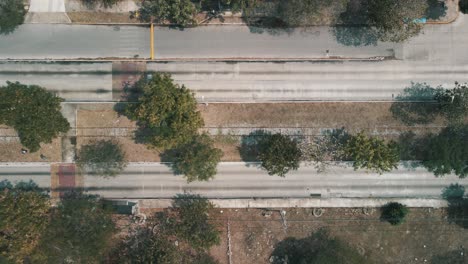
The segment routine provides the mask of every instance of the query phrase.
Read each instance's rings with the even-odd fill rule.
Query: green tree
[[[187,179],[187,182],[198,181],[207,181],[213,178],[217,172],[217,166],[220,161],[223,154],[222,150],[215,148],[213,140],[206,134],[194,136],[192,140],[176,149],[172,166],[173,170],[178,174],[184,174]]]
[[[468,125],[461,127],[448,127],[441,131],[438,135],[429,137],[427,145],[425,148],[425,152],[423,164],[426,168],[437,176],[442,176],[448,174],[454,173],[462,178],[466,177],[468,174],[468,143]]]
[[[142,3],[141,9],[140,7],[139,11],[140,15],[140,20],[147,22],[153,21],[157,23],[163,23],[167,21],[173,24],[175,24],[181,27],[185,27],[191,25],[196,25],[197,23],[195,16],[198,12],[197,7],[189,0],[147,0]]]
[[[409,211],[409,210],[405,205],[395,202],[391,202],[389,203],[388,203],[382,207],[381,216],[381,220],[386,221],[387,221],[392,225],[397,225],[401,224],[404,220]]]
[[[450,123],[454,124],[458,124],[463,123],[468,115],[468,86],[456,83],[455,88],[451,89],[440,90],[436,93],[435,98],[439,102],[441,112],[446,116]]]
[[[37,245],[47,225],[50,205],[48,196],[44,195],[34,182],[23,182],[17,183],[15,187],[10,183],[4,181],[0,183],[0,260],[2,256],[11,261],[17,263],[23,263],[24,259],[30,256],[34,249]]]
[[[75,263],[98,263],[108,251],[110,243],[115,231],[115,226],[111,218],[111,210],[105,207],[99,198],[76,193],[68,193],[61,201],[56,209],[52,214],[51,221],[39,246],[33,263],[61,263],[73,261]]]
[[[380,173],[391,171],[392,169],[396,168],[399,161],[399,149],[397,144],[393,141],[387,144],[383,140],[373,137],[369,137],[362,133],[351,136],[343,148],[346,156],[354,161],[353,166],[355,170],[363,168]]]
[[[13,32],[19,25],[23,24],[24,20],[24,16],[26,13],[23,2],[22,0],[2,0],[0,3],[0,34],[8,34]]]
[[[142,78],[136,83],[135,88],[140,94],[136,103],[129,104],[125,110],[128,117],[137,121],[142,128],[141,133],[144,140],[154,147],[171,148],[189,142],[192,138],[204,124],[203,120],[200,114],[197,110],[197,103],[192,92],[191,92],[183,86],[175,85],[169,74],[158,74],[153,75],[151,79]]]
[[[41,87],[33,85],[28,86],[17,83],[7,82],[7,86],[0,87],[0,123],[13,127],[17,132],[22,144],[32,152],[39,150],[41,143],[49,143],[61,133],[67,132],[70,128],[68,121],[64,118],[60,111],[61,108],[60,103],[64,100],[56,96]]]
[[[198,250],[203,249],[207,250],[211,247],[220,243],[220,233],[213,224],[208,222],[208,214],[215,206],[205,198],[198,195],[193,195],[185,194],[182,195],[175,196],[173,205],[177,210],[178,214],[174,224],[174,228],[178,236],[184,239],[194,248]]]
[[[317,232],[303,239],[287,238],[277,244],[271,256],[272,256],[273,264],[281,264],[286,262],[290,264],[316,263],[325,264],[339,263],[346,264],[364,264],[370,262],[360,255],[358,251],[347,243],[337,238],[330,237],[327,231],[322,229]]]
[[[260,140],[258,148],[258,154],[257,158],[261,161],[261,166],[267,171],[269,175],[278,175],[283,177],[291,170],[298,170],[302,154],[297,142],[288,136],[277,133],[273,135],[266,135]]]
[[[100,140],[98,141],[94,141],[87,145],[82,146],[79,152],[77,162],[78,166],[86,172],[86,173],[100,176],[109,177],[118,175],[126,167],[127,163],[126,157],[121,145],[113,140]]]
[[[379,38],[383,41],[402,42],[418,34],[422,30],[423,25],[415,20],[425,17],[429,6],[427,0],[416,0],[412,1],[402,0],[368,0],[368,13],[369,21],[377,30]]]

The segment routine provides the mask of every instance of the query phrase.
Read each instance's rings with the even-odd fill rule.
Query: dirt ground
[[[139,19],[131,19],[129,13],[121,13],[99,12],[68,12],[67,14],[73,23],[130,23],[140,23]]]
[[[270,263],[269,259],[277,243],[288,237],[303,238],[323,228],[329,230],[331,235],[338,237],[352,246],[373,263],[403,264],[418,263],[451,263],[449,262],[431,262],[433,257],[452,251],[457,251],[456,256],[462,258],[460,253],[464,251],[465,257],[460,263],[468,263],[468,231],[446,221],[445,209],[412,208],[405,223],[399,226],[393,226],[379,220],[380,213],[378,209],[372,208],[369,215],[365,215],[362,208],[325,208],[322,217],[314,217],[312,208],[287,208],[286,213],[286,225],[284,225],[278,210],[271,212],[271,216],[267,217],[261,214],[268,210],[254,209],[218,209],[209,216],[216,220],[222,233],[222,240],[221,245],[211,249],[211,254],[219,260],[221,264],[228,264],[227,250],[227,223],[230,223],[232,263],[254,264]]]
[[[124,116],[119,116],[118,113],[112,110],[79,110],[77,113],[77,118],[76,122],[77,126],[77,149],[79,150],[81,146],[94,140],[105,139],[114,139],[122,145],[127,157],[130,162],[159,162],[160,160],[159,152],[153,149],[149,149],[146,145],[135,143],[133,136],[133,132],[137,125]]]
[[[207,106],[202,105],[199,107],[205,122],[205,127],[249,127],[258,128],[281,127],[336,128],[345,127],[349,132],[368,131],[372,131],[382,128],[407,129],[408,126],[394,118],[390,110],[392,103],[386,103],[382,102],[372,103],[338,102],[340,103],[323,102],[325,103],[267,103],[245,104],[210,104]],[[417,127],[429,128],[444,126],[445,124],[442,118],[438,118],[429,125],[418,125]]]
[[[360,131],[377,134],[394,139],[398,133],[411,130],[417,134],[438,132],[445,124],[443,120],[439,118],[429,125],[408,126],[394,118],[389,110],[392,103],[260,103],[256,104],[218,104],[200,105],[199,109],[205,121],[205,128],[240,128],[251,130],[266,128],[311,128],[316,130],[334,128],[343,128],[352,133],[356,133]],[[113,138],[121,143],[130,161],[135,162],[140,161],[155,162],[160,161],[159,151],[153,149],[149,149],[143,144],[134,143],[133,132],[136,128],[135,123],[120,115],[110,108],[107,110],[78,110],[77,115],[77,144],[78,150],[81,145],[100,138]],[[223,161],[241,161],[238,149],[240,145],[240,135],[222,135],[214,134],[215,146],[224,151]]]
[[[62,149],[61,138],[54,139],[51,143],[47,144],[41,144],[41,149],[34,153],[30,153],[22,154],[21,150],[24,148],[21,144],[14,129],[4,125],[0,125],[0,162],[48,162],[46,161],[54,162],[58,162],[62,160]],[[42,153],[44,159],[40,158]]]

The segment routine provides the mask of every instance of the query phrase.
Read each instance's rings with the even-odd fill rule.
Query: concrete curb
[[[387,56],[379,56],[377,57],[321,57],[287,58],[255,58],[249,57],[227,58],[170,58],[156,59],[152,60],[148,58],[98,58],[86,58],[64,59],[50,59],[46,58],[42,59],[0,59],[0,62],[43,62],[47,63],[62,62],[120,62],[124,61],[141,62],[158,62],[162,63],[167,62],[229,62],[278,62],[284,63],[291,62],[325,62],[348,61],[373,61],[378,62],[386,60],[397,60],[393,57]]]
[[[208,198],[217,208],[288,208],[292,207],[307,208],[341,208],[345,207],[349,208],[362,207],[380,207],[389,202],[398,202],[404,204],[409,207],[430,208],[441,208],[449,206],[446,201],[441,199],[428,198],[430,199],[419,198],[335,198],[326,199],[320,198],[286,198],[252,198],[248,199],[242,198],[230,198],[224,199]],[[173,200],[164,198],[165,199],[128,199],[138,203],[140,208],[165,208],[172,207]],[[114,199],[117,200],[126,200],[124,199]]]

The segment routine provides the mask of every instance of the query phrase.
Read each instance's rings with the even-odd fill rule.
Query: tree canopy
[[[405,205],[395,202],[392,202],[388,203],[382,207],[381,218],[383,221],[387,221],[392,225],[397,225],[401,224],[404,220],[409,211],[409,210]]]
[[[48,217],[50,205],[48,197],[42,193],[35,183],[31,182],[19,182],[14,186],[9,182],[4,181],[0,183],[0,257],[4,257],[9,260],[16,263],[22,263],[25,258],[29,257],[37,245],[49,221]]]
[[[77,263],[96,263],[100,261],[106,253],[109,248],[110,242],[115,230],[114,224],[111,218],[111,211],[103,205],[102,201],[98,198],[77,193],[68,193],[61,201],[56,209],[52,212],[51,221],[45,232],[35,257],[34,261],[38,263],[61,263],[66,260],[70,260]]]
[[[281,264],[286,262],[290,264],[316,263],[325,264],[332,263],[355,264],[364,264],[370,262],[360,255],[358,251],[350,245],[340,239],[330,237],[326,230],[323,229],[303,239],[287,238],[277,244],[271,256],[273,264]]]
[[[192,140],[174,150],[174,158],[172,166],[173,169],[176,174],[184,174],[188,182],[197,181],[207,181],[213,178],[217,172],[217,166],[220,161],[223,154],[222,150],[215,148],[213,140],[206,134],[193,136]]]
[[[120,144],[112,140],[97,140],[99,141],[94,141],[87,145],[82,146],[79,152],[77,162],[78,166],[86,172],[86,173],[100,176],[109,177],[118,175],[127,165],[125,154]]]
[[[32,152],[39,150],[41,143],[49,143],[61,133],[67,132],[70,128],[68,121],[63,116],[60,111],[61,108],[60,103],[64,100],[41,87],[34,85],[23,85],[18,82],[7,82],[6,86],[0,87],[0,123],[13,127],[18,133],[21,143]]]
[[[402,0],[368,0],[368,11],[369,23],[377,29],[379,38],[383,41],[400,42],[404,41],[418,34],[421,30],[423,26],[422,24],[417,22],[417,19],[425,17],[429,6],[427,0],[416,0],[412,1]]]
[[[174,198],[173,206],[177,208],[178,216],[175,222],[175,229],[178,235],[189,243],[194,249],[208,249],[211,247],[220,243],[220,233],[213,224],[208,222],[208,216],[209,210],[213,209],[214,205],[206,199],[198,195],[183,194],[185,195],[179,195]]]
[[[460,127],[450,127],[446,128],[436,135],[429,137],[427,145],[425,148],[425,152],[423,164],[426,168],[437,176],[442,176],[448,174],[454,173],[462,178],[466,177],[468,174],[468,143],[468,125]]]
[[[288,136],[277,133],[273,135],[265,135],[260,141],[258,147],[258,160],[261,161],[261,166],[267,171],[269,175],[277,175],[283,177],[291,170],[298,170],[302,154],[297,142]]]
[[[435,98],[439,102],[441,112],[446,116],[450,123],[455,124],[465,123],[464,122],[468,115],[468,86],[465,84],[462,85],[457,82],[455,88],[451,89],[441,89],[436,93]]]
[[[0,34],[7,34],[11,33],[20,25],[24,23],[24,17],[26,13],[23,2],[22,0],[2,0],[0,3]]]
[[[140,16],[140,20],[147,22],[153,21],[157,23],[162,23],[167,21],[171,23],[179,26],[184,27],[191,25],[195,25],[197,23],[195,17],[198,11],[197,7],[189,0],[147,0],[143,2],[141,7],[139,10]]]
[[[142,78],[135,84],[135,88],[139,94],[137,102],[129,104],[125,110],[126,115],[131,119],[137,121],[141,128],[140,135],[137,134],[137,137],[141,136],[144,142],[150,143],[150,146],[164,148],[172,148],[190,141],[193,137],[204,124],[203,120],[200,114],[197,110],[197,103],[192,92],[191,92],[182,85],[175,84],[169,75],[157,73],[151,79]]]
[[[345,155],[349,158],[354,161],[353,166],[356,169],[364,168],[373,171],[380,173],[391,171],[392,169],[396,168],[399,161],[399,150],[398,145],[394,142],[385,143],[383,140],[373,137],[368,137],[362,132],[352,136],[351,135],[344,147]]]

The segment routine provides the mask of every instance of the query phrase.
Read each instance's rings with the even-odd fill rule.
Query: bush
[[[381,218],[383,221],[387,221],[392,225],[397,225],[401,224],[404,220],[409,211],[409,210],[405,205],[395,202],[390,202],[382,207]]]

